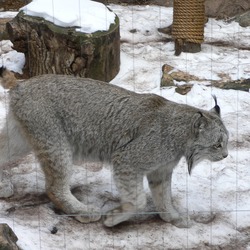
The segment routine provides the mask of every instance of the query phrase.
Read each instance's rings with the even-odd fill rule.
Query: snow
[[[0,54],[1,58],[0,63],[0,67],[4,65],[8,69],[18,73],[22,74],[22,69],[24,66],[25,62],[25,58],[24,54],[16,51],[12,49],[13,44],[12,43],[11,41],[7,40],[3,40],[1,41],[0,42]]]
[[[27,15],[41,17],[48,21],[52,22],[56,25],[64,27],[77,27],[76,30],[80,32],[88,33],[92,33],[99,30],[108,30],[110,26],[115,20],[115,14],[108,9],[104,4],[88,0],[70,0],[72,1],[64,0],[35,0],[20,9]]]
[[[250,106],[250,93],[236,90],[223,90],[210,86],[210,81],[220,79],[225,76],[229,79],[250,79],[250,28],[242,28],[235,22],[229,23],[212,19],[205,25],[205,41],[202,45],[202,52],[194,54],[183,53],[178,57],[174,56],[174,42],[164,42],[168,36],[158,33],[157,28],[170,25],[172,21],[172,9],[158,6],[132,6],[110,5],[109,7],[120,17],[121,39],[121,68],[119,74],[112,80],[113,84],[141,93],[156,93],[176,102],[182,103],[209,110],[214,104],[211,94],[215,94],[221,107],[222,117],[230,135],[229,148],[229,155],[225,160],[215,163],[205,161],[196,166],[191,177],[188,175],[186,162],[183,158],[174,171],[173,180],[173,195],[174,203],[184,213],[188,211],[193,222],[192,226],[188,229],[180,229],[162,221],[153,213],[154,210],[146,182],[145,186],[148,196],[148,204],[144,214],[137,215],[135,218],[112,229],[107,229],[99,222],[84,225],[67,216],[60,214],[54,210],[52,205],[44,195],[45,189],[44,176],[38,164],[32,155],[28,157],[17,166],[12,166],[10,174],[15,188],[15,196],[8,200],[0,200],[0,222],[8,223],[17,235],[19,247],[25,250],[48,249],[168,249],[184,249],[188,248],[207,249],[213,246],[222,249],[250,249],[250,238],[249,234],[250,218]],[[76,165],[72,181],[72,185],[78,198],[82,200],[86,199],[98,205],[104,212],[117,204],[119,197],[111,177],[110,167],[105,165],[85,163],[85,168]],[[194,86],[187,95],[181,95],[176,92],[174,87],[160,88],[161,68],[166,62],[175,68],[194,75],[204,80],[197,82],[193,81]],[[23,65],[16,62],[16,57],[6,41],[1,53],[0,63],[13,68],[20,72]],[[4,121],[5,113],[6,93],[1,89],[0,98],[1,125]],[[214,217],[210,222],[202,223],[197,222],[201,216],[211,218],[211,212]],[[50,234],[54,226],[59,230],[56,234]]]

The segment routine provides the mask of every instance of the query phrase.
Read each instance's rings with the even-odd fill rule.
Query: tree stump
[[[99,80],[108,81],[112,80],[119,71],[120,65],[120,43],[119,20],[116,15],[115,24],[111,24],[108,31],[99,31],[89,34],[78,32],[74,29],[77,27],[60,27],[42,18],[26,15],[22,12],[18,12],[20,13],[11,21],[5,25],[11,41],[14,45],[14,49],[25,54],[26,61],[24,69],[24,75],[28,77],[44,74],[65,74],[91,78]]]

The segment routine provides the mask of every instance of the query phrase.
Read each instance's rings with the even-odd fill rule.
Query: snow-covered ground
[[[168,223],[162,221],[152,212],[154,209],[148,192],[148,205],[144,214],[138,215],[129,221],[111,229],[107,229],[99,222],[85,225],[55,211],[52,205],[44,194],[44,176],[38,164],[32,155],[28,157],[18,165],[12,165],[11,170],[11,176],[15,189],[15,196],[6,200],[0,200],[0,223],[8,223],[19,238],[18,244],[23,250],[50,249],[66,249],[73,250],[80,249],[181,249],[250,249],[250,96],[249,92],[230,90],[222,90],[209,86],[210,80],[216,80],[223,76],[233,80],[250,78],[250,28],[242,28],[236,22],[228,23],[210,19],[205,28],[205,42],[200,53],[193,54],[183,53],[178,57],[174,56],[174,44],[170,42],[163,42],[165,35],[158,33],[157,28],[170,25],[172,21],[172,9],[158,6],[130,6],[110,5],[109,7],[119,16],[121,25],[121,70],[112,83],[140,93],[156,93],[176,102],[183,103],[205,109],[210,109],[214,104],[211,94],[216,94],[222,113],[222,117],[230,133],[229,155],[225,160],[215,163],[205,161],[199,164],[194,170],[191,177],[188,175],[186,163],[183,159],[174,171],[173,188],[174,204],[182,211],[187,211],[194,220],[191,229],[180,229]],[[115,188],[112,184],[111,172],[109,167],[96,164],[85,164],[86,168],[76,166],[72,184],[74,192],[82,201],[87,195],[88,201],[97,203],[104,212],[110,207],[115,205],[119,198]],[[162,66],[166,63],[175,68],[202,78],[203,82],[193,82],[194,86],[187,95],[181,95],[175,92],[175,87],[160,88],[161,73]],[[0,63],[8,63],[19,71],[22,64],[17,64],[12,54],[14,51],[1,55]],[[5,118],[5,106],[6,94],[1,90],[1,125]],[[204,215],[203,224],[196,220]],[[226,46],[216,46],[219,42]],[[147,186],[145,181],[145,190]]]

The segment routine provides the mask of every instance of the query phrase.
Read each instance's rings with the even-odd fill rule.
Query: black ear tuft
[[[214,95],[212,95],[213,98],[215,102],[215,105],[213,109],[211,109],[217,113],[217,115],[221,116],[220,115],[220,108],[218,104],[217,103],[217,97]]]
[[[191,177],[191,174],[193,166],[193,162],[191,159],[188,163],[188,172]]]

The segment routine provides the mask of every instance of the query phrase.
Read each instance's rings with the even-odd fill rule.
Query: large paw
[[[14,194],[13,187],[12,183],[8,181],[9,182],[4,181],[6,182],[1,181],[3,182],[0,182],[0,198],[7,198],[13,195]]]
[[[190,220],[188,216],[188,218],[186,217],[180,217],[176,219],[174,219],[170,222],[175,226],[179,228],[190,228],[193,224],[191,220]]]
[[[97,221],[101,219],[101,214],[99,210],[97,208],[93,207],[88,207],[88,212],[79,213],[79,215],[75,215],[74,218],[78,221],[82,223],[88,223]]]
[[[129,204],[124,204],[114,209],[107,212],[106,217],[104,221],[104,225],[108,227],[112,227],[122,222],[127,220],[133,216],[134,212],[134,207],[132,204],[128,203]]]
[[[204,224],[208,224],[215,220],[216,216],[216,214],[215,213],[211,213],[207,212],[209,213],[197,213],[192,216],[192,218],[195,222]]]
[[[184,216],[177,214],[172,215],[168,213],[160,213],[160,217],[165,221],[170,223],[179,228],[190,228],[192,225],[192,223],[188,215]]]

